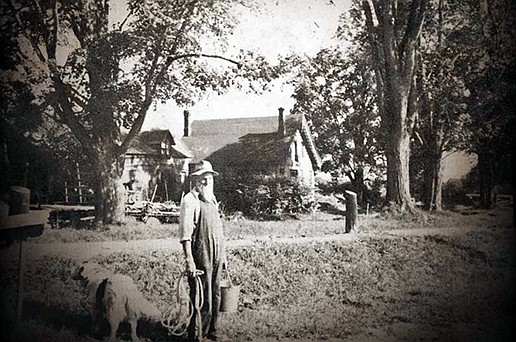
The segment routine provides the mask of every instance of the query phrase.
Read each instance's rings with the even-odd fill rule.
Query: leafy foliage
[[[58,135],[59,147],[68,152],[68,146],[77,146],[81,156],[87,156],[96,173],[97,212],[106,223],[121,220],[123,212],[117,184],[123,165],[120,159],[139,133],[151,105],[169,100],[184,106],[191,105],[209,92],[221,93],[230,86],[242,86],[245,79],[251,90],[263,89],[268,81],[277,76],[278,70],[270,66],[260,56],[244,51],[232,56],[224,56],[226,49],[226,39],[237,22],[235,7],[245,8],[250,1],[206,0],[187,0],[127,1],[127,17],[120,22],[111,22],[110,1],[84,0],[71,2],[19,0],[4,2],[0,5],[2,16],[2,42],[6,48],[4,68],[1,72],[1,90],[12,100],[4,114],[11,127],[30,136],[43,136],[40,140],[54,151],[58,148],[50,143]],[[25,108],[19,105],[17,100],[23,96]],[[211,53],[205,53],[207,46],[212,46]]]
[[[466,195],[468,194],[467,189],[461,181],[456,181],[450,180],[444,184],[443,189],[443,203],[446,208],[454,209],[455,206],[460,205],[472,206],[475,203]]]
[[[422,201],[426,209],[441,211],[442,178],[441,165],[444,152],[460,148],[469,136],[469,131],[466,126],[470,119],[466,105],[470,92],[466,86],[463,64],[465,59],[469,58],[467,51],[471,48],[470,37],[465,37],[471,25],[463,13],[471,11],[469,3],[458,2],[452,5],[445,1],[429,2],[427,19],[424,24],[420,42],[420,60],[417,71],[418,97],[418,115],[413,138],[410,163],[411,179],[411,189],[417,201]]]
[[[291,177],[271,175],[248,175],[235,173],[233,174],[224,174],[224,177],[218,180],[215,191],[219,199],[224,205],[228,212],[241,211],[244,215],[254,218],[266,218],[279,219],[284,215],[309,212],[315,204],[312,190],[309,186],[305,185],[299,180]]]
[[[482,207],[490,207],[493,203],[493,196],[494,188],[509,180],[513,175],[513,154],[515,139],[515,116],[514,109],[516,90],[514,79],[516,72],[516,38],[514,28],[516,21],[516,8],[513,2],[505,0],[488,1],[484,6],[476,5],[471,20],[471,30],[477,39],[471,44],[474,48],[464,66],[467,71],[466,76],[466,84],[471,93],[468,103],[468,110],[472,118],[469,123],[468,128],[471,134],[467,142],[468,151],[478,154],[479,178],[479,189]]]
[[[382,155],[382,148],[379,143],[380,131],[380,121],[375,103],[376,99],[373,87],[373,72],[370,68],[365,53],[359,48],[349,50],[345,53],[338,49],[323,49],[314,57],[300,63],[298,74],[294,79],[295,85],[295,91],[293,96],[296,101],[293,112],[305,113],[311,126],[318,149],[324,156],[323,171],[330,172],[335,179],[344,175],[348,177],[353,185],[353,190],[359,194],[359,202],[363,201],[363,193],[367,188],[366,183],[381,174],[385,165]]]

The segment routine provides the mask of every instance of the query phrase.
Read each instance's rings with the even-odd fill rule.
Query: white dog
[[[107,319],[110,325],[110,340],[116,340],[116,333],[121,322],[127,321],[131,327],[131,337],[133,341],[139,341],[136,331],[139,318],[149,318],[160,319],[161,315],[160,311],[142,295],[130,277],[124,275],[116,274],[103,268],[98,264],[91,262],[85,262],[73,271],[71,275],[72,279],[82,280],[87,287],[88,299],[92,306],[92,316],[94,328],[96,330],[98,321],[103,318]]]

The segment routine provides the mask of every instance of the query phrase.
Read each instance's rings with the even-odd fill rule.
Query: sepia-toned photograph
[[[516,340],[516,237],[513,202],[516,101],[516,3],[511,0],[1,0],[0,11],[0,340],[9,342],[180,341],[390,342],[405,341],[507,342]]]

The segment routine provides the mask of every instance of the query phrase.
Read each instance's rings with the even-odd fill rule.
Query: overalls
[[[216,335],[217,322],[219,314],[220,302],[220,283],[222,272],[222,264],[225,259],[225,254],[222,224],[218,211],[217,204],[213,201],[209,202],[199,195],[200,207],[198,221],[192,235],[192,252],[196,268],[205,272],[200,276],[204,293],[203,300],[203,304],[200,311],[202,320],[202,336],[198,336],[198,331],[199,327],[196,321],[197,312],[194,312],[188,328],[188,337],[193,340],[208,336]],[[189,277],[190,291],[190,297],[194,304],[196,297],[196,282],[194,278]]]

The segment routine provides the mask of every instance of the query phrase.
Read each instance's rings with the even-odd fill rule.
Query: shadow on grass
[[[106,339],[109,335],[109,324],[107,320],[103,320],[96,332],[93,331],[91,316],[85,314],[75,313],[60,307],[55,306],[33,300],[25,300],[23,307],[23,320],[31,320],[38,321],[56,331],[64,329],[75,332],[77,336],[85,338]],[[160,322],[141,319],[138,323],[137,333],[140,338],[158,342],[173,341],[181,341],[182,339],[173,336],[169,336],[167,329],[162,326]],[[124,322],[118,327],[117,338],[124,340],[131,340],[131,332],[129,323]]]

